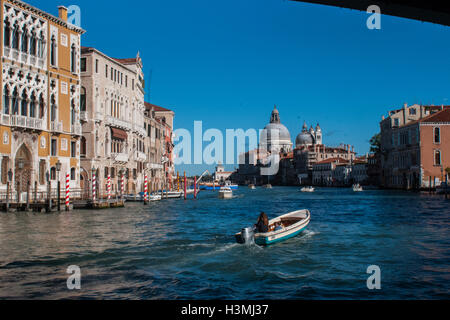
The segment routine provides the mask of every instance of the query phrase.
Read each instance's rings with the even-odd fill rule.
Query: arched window
[[[21,102],[21,115],[24,116],[28,116],[28,97],[26,92],[24,91],[22,95]]]
[[[37,104],[35,93],[34,95],[34,91],[33,93],[30,100],[30,115],[28,115],[32,118],[36,118],[36,102]]]
[[[57,51],[57,46],[55,36],[52,36],[51,40],[50,53],[50,62],[52,66],[56,66],[57,56],[56,49]]]
[[[56,100],[54,95],[52,95],[51,98],[51,121],[57,121],[57,109]]]
[[[86,100],[86,91],[85,87],[81,87],[80,102],[80,111],[83,112],[87,111]]]
[[[19,104],[18,93],[17,88],[15,88],[12,97],[12,113],[13,115],[17,115],[18,113]]]
[[[39,100],[39,118],[42,119],[44,118],[45,112],[45,107],[43,95],[41,93]]]
[[[11,28],[10,23],[7,19],[4,26],[4,46],[9,47],[11,46]]]
[[[44,35],[42,31],[40,34],[40,35],[37,40],[37,56],[40,58],[42,58],[44,54]]]
[[[37,38],[35,32],[33,31],[31,35],[30,44],[30,54],[36,56],[37,54]]]
[[[436,144],[440,144],[441,142],[441,138],[440,129],[441,128],[437,127],[435,128],[434,129],[434,143]]]
[[[13,29],[12,36],[12,48],[18,50],[19,48],[19,26],[16,24],[15,24]]]
[[[76,50],[75,45],[72,45],[71,48],[71,72],[74,73],[76,72]]]
[[[9,114],[10,112],[10,94],[9,90],[7,86],[5,86],[3,92],[3,113],[5,114]]]
[[[28,51],[28,43],[29,39],[28,32],[26,26],[24,26],[22,30],[21,47],[21,51],[27,53]]]

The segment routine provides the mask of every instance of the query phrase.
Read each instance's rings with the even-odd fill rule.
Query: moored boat
[[[167,194],[163,193],[165,197],[167,197],[169,199],[177,199],[181,198],[184,194],[185,193],[181,191],[177,192],[179,191],[171,191],[167,192]]]
[[[309,211],[305,209],[289,213],[276,218],[269,221],[269,228],[270,232],[266,233],[256,233],[254,227],[242,229],[242,232],[235,234],[236,241],[241,244],[250,244],[254,242],[258,245],[263,246],[271,245],[283,241],[287,240],[296,236],[303,232],[310,223],[311,215]]]
[[[153,195],[149,195],[149,200],[150,202],[161,201],[162,198],[161,195],[157,195],[155,194]]]

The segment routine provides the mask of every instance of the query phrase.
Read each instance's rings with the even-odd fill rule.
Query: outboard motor
[[[254,229],[253,227],[247,227],[249,228],[244,228],[241,233],[241,243],[246,245],[253,244],[254,242],[254,238],[255,234]]]

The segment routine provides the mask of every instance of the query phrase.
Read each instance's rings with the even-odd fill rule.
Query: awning
[[[112,132],[112,135],[113,139],[126,140],[127,140],[128,136],[125,130],[115,128],[111,128]]]

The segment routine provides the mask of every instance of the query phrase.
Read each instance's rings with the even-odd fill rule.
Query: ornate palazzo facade
[[[81,136],[80,115],[80,54],[82,29],[67,23],[67,9],[59,6],[59,17],[55,17],[21,1],[15,0],[1,0],[1,19],[2,29],[0,42],[2,58],[0,64],[2,70],[0,92],[1,96],[0,121],[0,155],[1,159],[0,190],[5,190],[10,176],[12,189],[18,191],[26,191],[27,185],[37,186],[39,190],[46,191],[47,176],[55,187],[58,179],[65,181],[66,172],[70,174],[72,188],[78,188],[80,184],[80,140]],[[61,176],[56,169],[56,162],[61,163]]]
[[[83,48],[81,62],[82,66],[81,109],[81,119],[83,127],[83,136],[81,145],[82,181],[82,187],[88,189],[93,170],[97,171],[97,180],[99,184],[100,192],[105,192],[108,176],[112,182],[112,191],[120,194],[121,176],[125,175],[125,193],[134,193],[143,191],[144,179],[146,173],[148,160],[146,142],[147,132],[145,128],[144,119],[145,108],[144,103],[144,77],[142,69],[142,61],[138,54],[136,58],[128,59],[114,59],[93,48]]]

